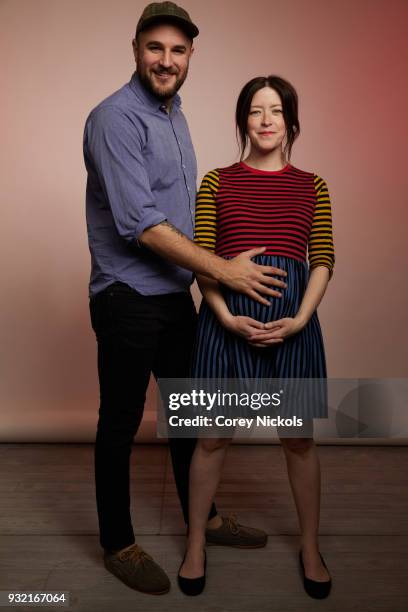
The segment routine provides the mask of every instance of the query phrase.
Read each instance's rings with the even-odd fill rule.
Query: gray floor
[[[214,547],[208,548],[208,578],[205,593],[193,601],[177,591],[176,576],[184,546],[183,526],[166,446],[135,446],[132,456],[132,490],[134,526],[138,541],[167,571],[172,581],[170,594],[157,597],[140,594],[128,588],[103,568],[98,541],[93,479],[93,450],[91,445],[25,445],[3,444],[0,448],[0,536],[0,590],[70,591],[70,610],[85,612],[193,610],[213,612],[254,611],[299,612],[305,610],[406,612],[408,608],[408,449],[404,447],[372,447],[320,446],[322,485],[321,549],[334,580],[332,593],[326,601],[311,601],[303,591],[297,566],[298,528],[282,452],[279,446],[232,446],[229,451],[217,500],[220,511],[238,513],[239,521],[265,528],[270,535],[266,549],[246,551]]]

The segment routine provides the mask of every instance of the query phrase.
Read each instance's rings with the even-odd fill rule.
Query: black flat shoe
[[[204,557],[205,555],[204,564],[204,575],[197,578],[190,578],[182,577],[178,572],[178,584],[181,591],[185,594],[191,596],[196,596],[202,593],[204,589],[206,580],[206,553],[204,550]],[[179,569],[179,572],[183,564],[185,559],[185,554]]]
[[[302,552],[300,549],[299,554],[299,560],[304,584],[304,588],[307,594],[311,597],[317,599],[323,599],[329,596],[331,588],[332,583],[331,578],[327,581],[315,581],[310,579],[306,577],[305,572],[302,556]],[[319,553],[322,563],[327,570],[328,569],[322,556],[321,553]]]

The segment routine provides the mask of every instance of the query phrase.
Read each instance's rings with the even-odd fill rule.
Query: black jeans
[[[142,419],[146,393],[151,373],[157,378],[186,378],[190,376],[190,363],[196,332],[197,316],[191,295],[187,292],[152,296],[144,296],[122,283],[114,283],[90,300],[91,323],[96,335],[98,347],[98,369],[100,388],[100,405],[95,447],[95,482],[101,546],[108,550],[119,550],[135,542],[130,513],[130,482],[129,465],[133,439]],[[185,521],[188,525],[188,484],[190,463],[197,439],[183,439],[169,438],[169,443],[175,479]],[[216,510],[214,504],[209,517],[215,516]]]

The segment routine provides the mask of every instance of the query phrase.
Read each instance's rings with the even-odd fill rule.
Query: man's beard
[[[174,72],[165,70],[161,70],[159,73],[163,74],[167,73],[176,75],[176,79],[174,85],[169,89],[165,84],[161,86],[154,83],[152,78],[145,71],[137,69],[137,73],[141,82],[147,90],[160,100],[165,101],[173,97],[177,92],[180,88],[184,82],[187,76],[188,70],[187,66],[183,75],[178,75]]]

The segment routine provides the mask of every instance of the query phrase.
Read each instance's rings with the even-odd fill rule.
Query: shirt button
[[[187,167],[183,164],[182,166],[184,170],[186,168]]]

